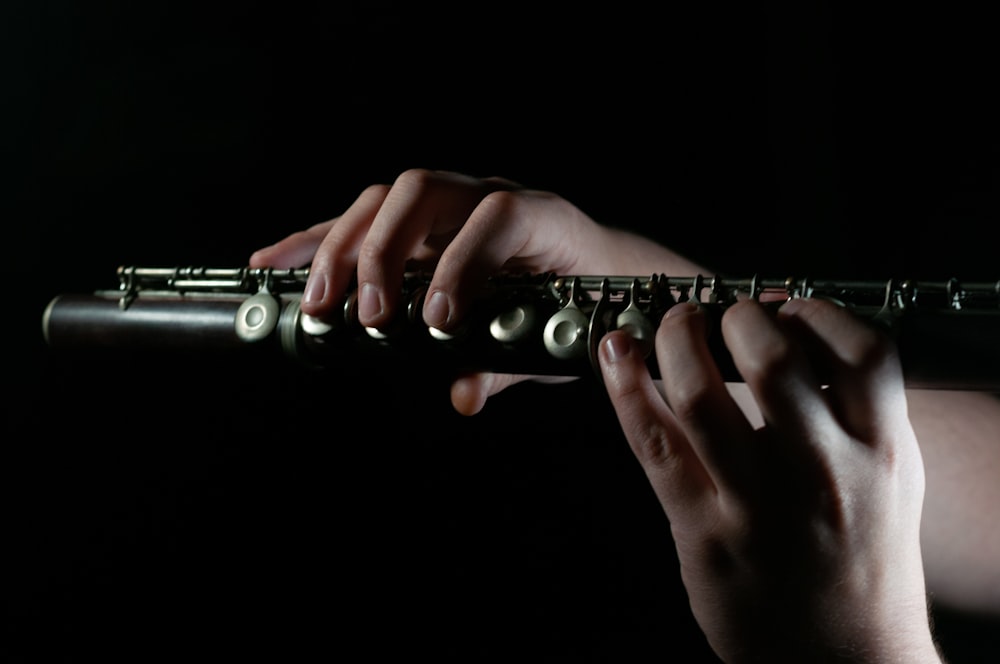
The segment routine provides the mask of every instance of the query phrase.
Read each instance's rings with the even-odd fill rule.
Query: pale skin
[[[745,382],[723,384],[705,347],[704,312],[683,303],[670,311],[657,331],[656,357],[666,381],[654,383],[626,333],[614,332],[599,347],[606,387],[625,435],[669,519],[692,609],[713,648],[726,662],[789,661],[939,662],[928,619],[927,599],[959,609],[1000,615],[1000,531],[989,523],[1000,500],[1000,400],[986,393],[905,390],[893,346],[843,309],[817,301],[792,300],[775,317],[751,300],[734,305],[724,316],[721,329]],[[401,174],[393,184],[369,186],[340,217],[315,225],[252,254],[251,267],[312,267],[301,306],[304,312],[320,318],[332,315],[356,273],[359,287],[359,319],[376,328],[393,315],[404,270],[415,265],[434,268],[423,312],[425,323],[446,331],[460,323],[479,282],[499,270],[613,275],[698,274],[707,270],[645,237],[597,223],[555,193],[525,189],[507,180],[416,169]],[[450,396],[456,410],[469,416],[481,411],[489,397],[530,376],[477,374],[455,377]]]

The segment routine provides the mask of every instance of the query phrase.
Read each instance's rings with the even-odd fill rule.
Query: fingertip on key
[[[385,302],[381,290],[376,286],[369,282],[364,282],[359,290],[358,308],[358,312],[360,320],[366,323],[377,323],[385,311]]]
[[[451,308],[448,296],[440,290],[435,290],[427,300],[423,312],[425,322],[430,326],[434,328],[445,329],[450,320],[450,314]]]
[[[327,281],[325,276],[321,274],[315,273],[309,279],[303,293],[303,304],[307,306],[316,306],[322,303],[326,294],[327,288]]]
[[[689,315],[698,312],[699,308],[697,304],[689,300],[687,300],[673,305],[664,315],[665,318],[674,318],[685,315]]]
[[[604,344],[606,356],[610,362],[618,362],[626,358],[631,352],[633,342],[630,336],[624,333],[612,333],[605,337]]]
[[[264,259],[266,257],[268,248],[263,248],[252,253],[248,260],[248,266],[254,269],[265,267],[267,263]]]
[[[795,316],[806,306],[807,300],[803,298],[791,298],[779,306],[778,313],[783,316]]]

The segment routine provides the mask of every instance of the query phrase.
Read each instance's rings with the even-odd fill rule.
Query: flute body
[[[357,319],[356,292],[350,290],[336,316],[321,321],[302,313],[299,304],[309,269],[175,268],[119,267],[117,289],[53,297],[42,316],[43,337],[53,350],[122,349],[280,353],[312,367],[324,368],[366,357],[394,361],[415,360],[435,369],[557,376],[600,375],[596,360],[597,344],[609,330],[625,329],[641,342],[654,377],[659,377],[653,350],[654,333],[664,313],[678,301],[695,301],[717,320],[740,297],[756,298],[773,308],[788,298],[817,297],[833,300],[891,335],[898,346],[905,381],[909,387],[1000,391],[1000,282],[963,283],[956,279],[930,283],[909,280],[861,281],[652,275],[643,277],[538,274],[493,276],[483,287],[461,328],[447,335],[424,324],[420,314],[429,279],[424,273],[408,273],[404,279],[400,311],[394,322],[382,329],[365,328]],[[741,381],[715,324],[707,342],[726,380]]]

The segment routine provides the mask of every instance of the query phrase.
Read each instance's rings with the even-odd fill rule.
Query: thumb
[[[484,406],[488,398],[497,394],[509,387],[529,380],[548,383],[557,383],[568,382],[577,378],[573,377],[561,377],[487,373],[481,372],[468,374],[457,378],[452,384],[450,392],[452,403],[456,411],[463,415],[471,416],[480,412]]]

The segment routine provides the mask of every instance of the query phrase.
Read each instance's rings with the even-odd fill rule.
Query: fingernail
[[[606,337],[605,344],[608,359],[613,362],[618,362],[627,356],[631,351],[631,341],[627,334],[612,334]]]
[[[377,318],[382,315],[384,307],[382,297],[379,289],[371,283],[365,282],[360,289],[358,304],[359,318],[364,321],[369,321]]]
[[[440,291],[435,291],[427,301],[424,308],[424,318],[427,324],[433,327],[442,327],[446,325],[449,319],[450,313],[450,307],[448,297]]]
[[[326,277],[320,274],[313,274],[309,279],[303,294],[303,302],[307,304],[319,304],[323,299],[327,290]]]
[[[793,298],[788,300],[779,307],[779,313],[782,315],[794,315],[801,310],[802,307],[805,306],[805,300],[802,298]]]
[[[684,301],[672,306],[666,313],[664,317],[669,317],[693,313],[698,311],[698,305],[690,301]]]

